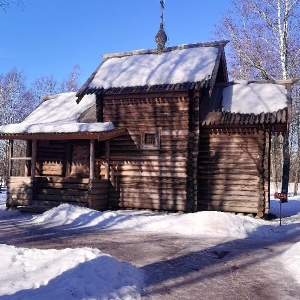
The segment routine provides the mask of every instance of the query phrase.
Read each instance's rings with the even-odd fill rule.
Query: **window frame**
[[[160,130],[146,130],[141,132],[140,141],[140,149],[145,150],[158,150],[160,149],[161,139],[161,134]],[[154,135],[155,139],[155,143],[153,144],[146,144],[146,135],[150,134],[148,135]]]

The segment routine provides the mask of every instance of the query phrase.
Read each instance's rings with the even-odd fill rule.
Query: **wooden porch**
[[[110,132],[103,133],[95,139],[95,135],[87,134],[80,136],[80,139],[75,139],[73,134],[66,136],[62,140],[62,136],[48,136],[48,141],[44,136],[40,136],[43,140],[36,139],[36,136],[18,136],[19,139],[27,140],[27,149],[25,157],[15,157],[13,149],[14,140],[15,136],[10,138],[9,143],[9,156],[7,202],[7,208],[18,208],[24,211],[42,212],[65,203],[82,206],[97,210],[107,210],[109,203],[109,194],[112,190],[109,178],[110,162],[110,139],[123,134],[126,130],[123,129]],[[21,176],[16,176],[13,171],[13,164],[17,161],[23,161],[24,171]],[[106,156],[101,161],[96,158],[96,141],[101,142]],[[49,142],[45,144],[45,140]],[[73,147],[72,151],[69,150]]]
[[[70,178],[65,178],[53,176],[49,177],[35,177],[32,181],[32,177],[10,177],[7,193],[7,207],[17,207],[23,210],[29,210],[38,212],[42,212],[65,203],[86,207],[97,210],[104,210],[108,209],[109,179]]]

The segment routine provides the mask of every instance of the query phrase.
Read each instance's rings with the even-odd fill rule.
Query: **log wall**
[[[110,140],[110,179],[114,190],[110,191],[109,202],[110,207],[154,209],[162,210],[187,211],[187,166],[189,142],[189,115],[190,109],[188,94],[178,93],[163,97],[149,96],[145,98],[136,98],[132,96],[125,99],[120,96],[116,98],[106,96],[102,99],[97,98],[97,107],[103,107],[103,121],[112,121],[116,127],[126,127],[129,134]],[[142,149],[142,132],[158,133],[159,137],[159,147],[155,149]],[[105,157],[101,155],[102,163],[101,173],[104,173],[104,167]]]
[[[30,204],[32,200],[33,188],[32,182],[31,181],[31,177],[10,177],[8,180],[7,187],[8,185],[7,194],[7,207],[22,206],[26,206]]]
[[[264,213],[268,213],[269,205],[269,153],[269,137],[266,132],[257,128],[222,128],[216,129],[210,128],[202,128],[200,136],[199,155],[198,182],[198,210],[215,210],[233,212],[253,213],[257,214],[261,217]]]
[[[36,177],[34,181],[33,198],[31,202],[32,205],[41,206],[54,207],[64,203],[83,206],[98,210],[105,210],[108,206],[108,180],[96,179],[90,180],[87,178],[76,178],[68,177],[70,178],[52,177]]]
[[[58,176],[65,177],[69,176],[78,177],[89,177],[89,146],[88,141],[84,140],[58,141],[50,140],[44,140],[42,141],[38,141],[37,150],[36,175],[41,176]]]
[[[8,182],[7,201],[7,207],[27,206],[43,208],[52,208],[64,203],[82,206],[97,210],[106,210],[108,206],[109,181],[104,179],[96,179],[90,180],[87,178],[65,178],[54,176],[49,177],[36,177],[32,183],[31,181],[31,177],[11,177]]]

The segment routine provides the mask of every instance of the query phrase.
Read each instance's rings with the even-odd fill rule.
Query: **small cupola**
[[[164,29],[163,16],[164,11],[165,7],[165,2],[164,0],[160,0],[161,8],[161,15],[160,26],[158,31],[155,37],[155,40],[157,44],[157,49],[159,53],[163,52],[165,48],[165,45],[168,39],[167,35],[166,34]]]

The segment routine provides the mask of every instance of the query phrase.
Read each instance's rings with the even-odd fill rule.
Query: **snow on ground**
[[[0,254],[2,258],[0,265],[0,279],[3,284],[0,288],[0,296],[14,294],[14,299],[38,299],[39,294],[35,294],[35,289],[43,289],[43,299],[47,299],[47,295],[53,299],[53,295],[65,299],[71,299],[75,297],[83,299],[139,299],[143,280],[143,274],[133,266],[127,263],[122,263],[97,249],[85,248],[57,250],[45,250],[18,248],[12,246],[0,245]],[[268,221],[261,220],[246,216],[217,212],[200,212],[188,214],[154,212],[146,211],[116,211],[100,212],[80,207],[65,204],[39,215],[33,216],[16,212],[5,211],[5,192],[0,195],[0,218],[18,217],[28,224],[64,230],[101,230],[152,231],[158,234],[171,234],[195,236],[207,236],[230,240],[251,238],[256,239],[266,238],[273,239],[283,238],[287,233],[300,231],[300,196],[289,198],[289,202],[282,204],[282,226],[279,226],[279,219]],[[300,242],[293,244],[279,259],[286,268],[300,284]],[[279,201],[271,199],[271,214],[279,215]]]

